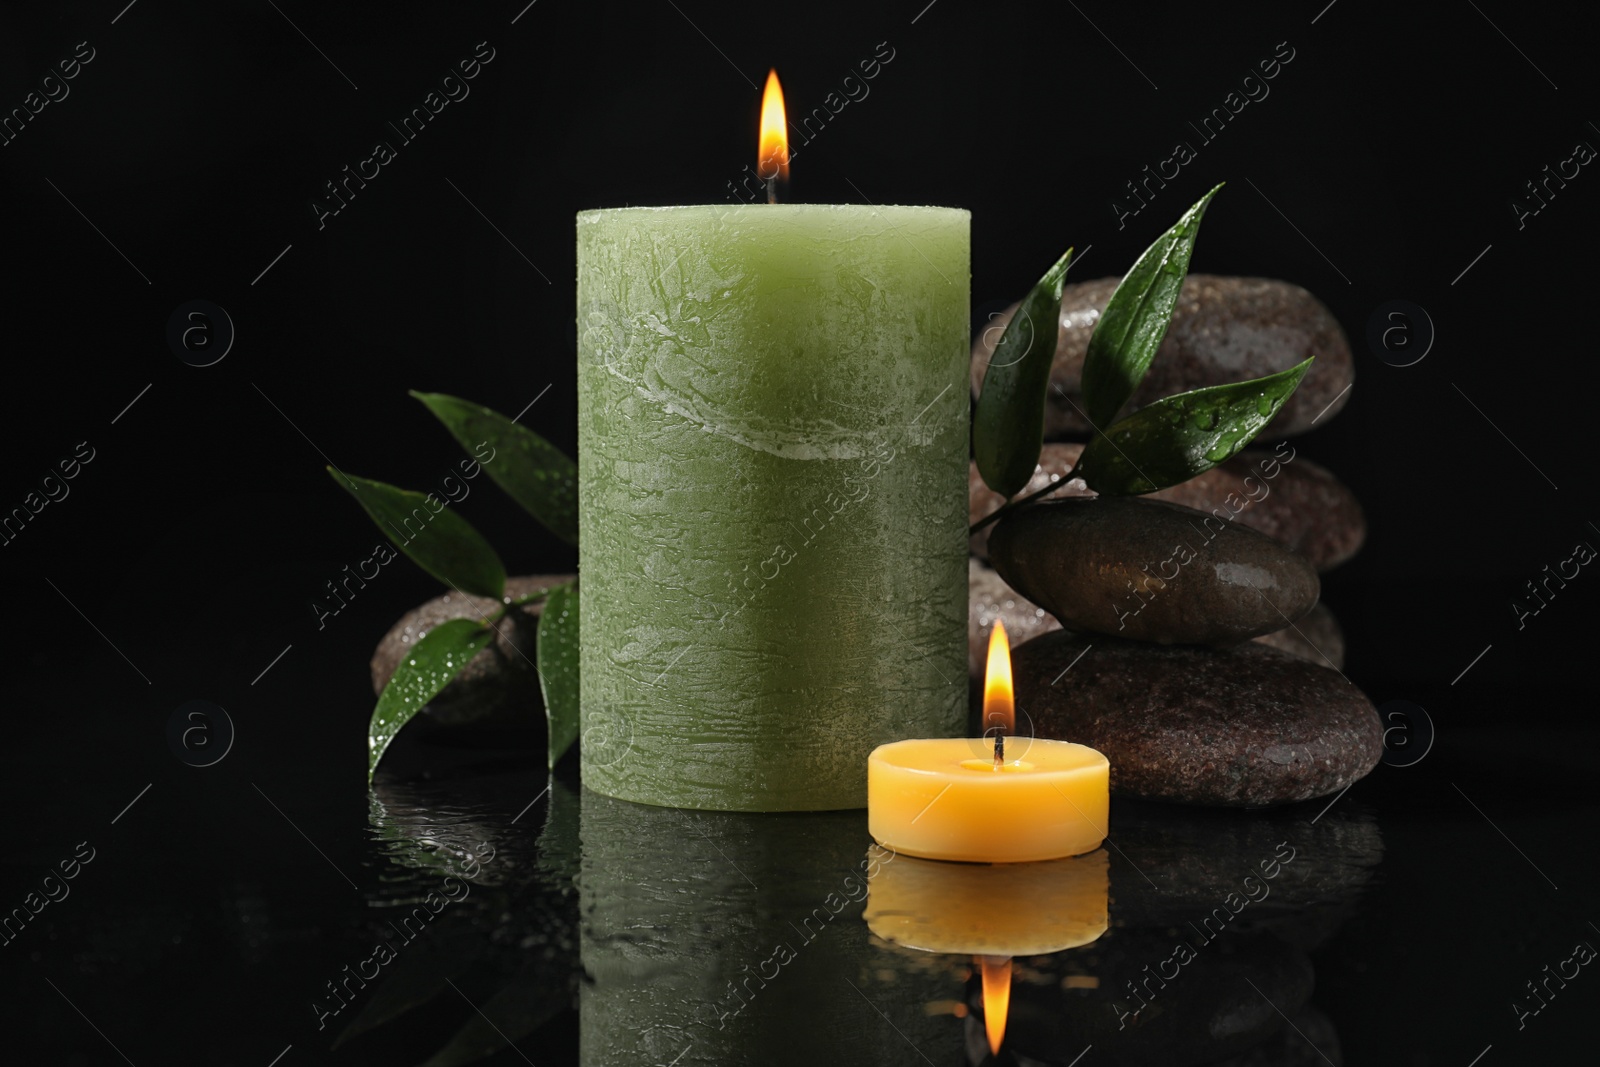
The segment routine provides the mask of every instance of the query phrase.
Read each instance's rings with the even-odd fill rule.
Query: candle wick
[[[997,771],[1000,769],[1004,761],[1004,735],[1003,731],[996,732],[994,747],[994,766]]]
[[[766,179],[767,197],[768,204],[777,204],[777,198],[776,188],[777,180],[776,171],[772,176]]]

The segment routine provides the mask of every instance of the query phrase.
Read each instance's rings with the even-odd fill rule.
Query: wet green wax
[[[579,461],[584,783],[601,793],[645,803],[726,810],[830,809],[864,806],[866,754],[883,741],[959,733],[966,701],[969,214],[957,209],[818,205],[741,205],[589,211],[578,215]]]

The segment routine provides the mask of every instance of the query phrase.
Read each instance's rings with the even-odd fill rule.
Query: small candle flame
[[[758,176],[769,183],[779,178],[787,180],[789,161],[786,114],[781,87],[774,68],[769,74],[764,88],[760,123]]]
[[[985,731],[998,729],[1005,734],[1012,734],[1015,728],[1014,691],[1008,637],[1002,622],[996,618],[988,648],[983,701],[983,723]]]
[[[984,956],[979,959],[982,984],[985,1029],[991,1054],[997,1055],[1003,1042],[1008,1015],[1012,973],[1012,959],[1008,957],[998,957]]]

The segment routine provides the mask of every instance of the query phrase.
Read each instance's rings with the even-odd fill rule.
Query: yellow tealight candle
[[[1083,854],[1098,848],[1107,834],[1109,807],[1109,761],[1099,751],[1072,743],[1034,738],[1006,738],[1015,723],[1008,640],[998,620],[990,641],[984,700],[985,725],[998,730],[992,755],[986,751],[986,741],[957,738],[905,740],[880,746],[870,754],[868,766],[868,829],[874,840],[898,853],[930,859],[991,863],[1049,860]]]

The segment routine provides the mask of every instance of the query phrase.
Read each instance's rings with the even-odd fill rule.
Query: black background
[[[458,447],[406,389],[448,391],[514,414],[562,448],[575,452],[573,212],[594,206],[732,202],[728,186],[753,159],[760,80],[776,65],[794,116],[811,111],[885,41],[895,57],[795,158],[791,200],[959,205],[972,210],[974,322],[1020,295],[1066,245],[1092,249],[1074,279],[1115,274],[1214,182],[1229,183],[1208,212],[1193,270],[1287,278],[1326,300],[1350,335],[1359,379],[1346,410],[1294,444],[1350,484],[1368,509],[1368,545],[1323,584],[1350,642],[1347,674],[1378,702],[1405,697],[1428,708],[1444,739],[1456,726],[1577,726],[1591,714],[1593,618],[1600,582],[1586,570],[1519,631],[1510,601],[1581,540],[1600,545],[1592,458],[1595,235],[1600,179],[1587,167],[1520,228],[1510,201],[1580,141],[1598,145],[1592,17],[1567,8],[1493,4],[980,5],[968,2],[714,6],[682,0],[629,4],[226,4],[110,3],[13,6],[0,13],[0,108],[8,112],[83,40],[96,56],[0,155],[9,383],[0,510],[17,506],[61,456],[88,440],[96,459],[1,552],[10,616],[8,762],[48,767],[52,793],[33,786],[15,802],[45,821],[24,833],[29,849],[62,840],[46,816],[85,774],[170,761],[161,731],[169,710],[188,698],[214,699],[266,740],[236,756],[238,781],[344,775],[360,762],[370,695],[364,659],[394,617],[438,588],[402,559],[320,630],[310,603],[342,568],[370,555],[379,535],[323,466],[425,489],[457,462]],[[309,204],[483,40],[496,52],[479,77],[322,229]],[[570,571],[576,558],[482,481],[462,509],[517,573]],[[1385,366],[1363,340],[1372,310],[1397,297],[1425,307],[1438,333],[1428,358],[1408,368]],[[238,330],[231,353],[214,367],[188,367],[166,344],[168,315],[194,298],[221,304]],[[1295,56],[1213,143],[1202,145],[1189,129],[1285,42]],[[1146,209],[1120,227],[1111,200],[1182,139],[1200,151]],[[121,775],[129,797],[150,774],[135,768]]]

